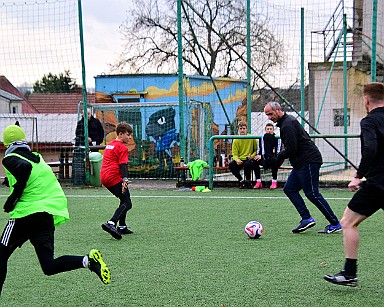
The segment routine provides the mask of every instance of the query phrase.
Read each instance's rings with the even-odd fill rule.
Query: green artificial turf
[[[361,245],[359,257],[359,286],[355,288],[332,285],[322,279],[323,274],[339,272],[344,261],[341,233],[326,235],[316,233],[327,225],[327,221],[312,204],[307,204],[318,225],[300,234],[292,234],[290,230],[297,226],[300,217],[281,190],[246,191],[235,189],[216,189],[209,193],[199,193],[176,188],[169,191],[130,190],[134,207],[128,214],[127,221],[134,234],[125,236],[119,242],[102,230],[100,225],[110,218],[118,202],[106,189],[95,189],[66,189],[71,220],[56,228],[55,245],[55,257],[67,254],[83,255],[93,248],[99,249],[111,271],[112,281],[106,286],[102,284],[95,274],[85,268],[48,277],[42,273],[32,246],[29,242],[15,252],[9,261],[8,274],[0,301],[1,306],[213,306],[221,307],[276,306],[383,306],[384,289],[384,267],[381,260],[384,253],[382,227],[384,220],[383,211],[379,212],[360,225]],[[342,190],[323,190],[323,194],[329,201],[336,214],[341,217],[352,193]],[[259,220],[266,229],[261,238],[256,240],[248,239],[242,229],[250,220]],[[1,229],[5,225],[8,215],[3,212],[0,217]],[[1,188],[0,199],[4,202],[8,190]]]

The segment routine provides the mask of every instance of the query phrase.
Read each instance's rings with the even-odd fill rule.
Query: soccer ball
[[[252,239],[256,239],[260,237],[264,230],[264,229],[260,222],[256,221],[249,221],[245,227],[244,231],[248,237]]]

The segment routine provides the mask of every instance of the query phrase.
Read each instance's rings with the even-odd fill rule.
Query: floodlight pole
[[[344,115],[343,118],[344,134],[348,134],[348,104],[347,77],[347,70],[348,72],[347,63],[347,19],[346,14],[343,14],[343,54],[344,52],[343,59],[343,107],[344,105],[343,112]],[[346,137],[344,140],[344,151],[346,156],[348,157],[348,140]],[[347,168],[347,161],[345,161],[345,168]]]
[[[372,45],[371,66],[371,82],[376,82],[377,78],[376,76],[377,70],[377,47],[376,49],[377,43],[377,11],[378,7],[377,5],[378,1],[377,0],[373,0],[372,7]]]
[[[83,108],[84,128],[84,132],[85,154],[85,184],[89,185],[90,179],[90,165],[89,158],[88,125],[87,103],[86,96],[86,81],[85,66],[84,47],[83,30],[82,15],[82,11],[81,0],[78,0],[78,7],[79,29],[80,42],[81,54],[82,76],[82,92]]]
[[[183,90],[183,78],[184,80],[183,71],[182,46],[182,33],[181,10],[181,6],[182,0],[177,0],[177,27],[178,35],[177,33],[178,41],[178,89],[179,111],[179,120],[180,150],[180,157],[187,158],[185,155],[186,151],[186,147],[184,135],[184,113]]]
[[[251,64],[251,51],[250,30],[251,32],[250,23],[250,0],[247,0],[247,64],[248,62],[247,69],[247,112],[248,132],[250,135],[251,131],[251,122],[252,100],[252,92],[251,83],[251,72],[250,68]]]
[[[300,50],[301,58],[301,80],[300,84],[301,98],[301,124],[303,128],[305,124],[305,123],[303,119],[305,116],[305,66],[305,58],[304,54],[305,50],[304,45],[305,41],[304,34],[304,9],[302,6],[301,11],[301,46]]]

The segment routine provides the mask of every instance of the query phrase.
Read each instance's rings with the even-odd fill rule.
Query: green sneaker
[[[88,266],[90,270],[96,273],[104,284],[109,284],[111,280],[110,271],[103,260],[101,254],[98,250],[94,249],[92,249],[89,254],[88,257]]]

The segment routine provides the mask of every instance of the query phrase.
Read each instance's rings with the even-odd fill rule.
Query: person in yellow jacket
[[[4,211],[10,215],[9,219],[0,238],[0,294],[6,277],[8,260],[17,247],[21,247],[28,239],[34,248],[44,274],[49,275],[82,268],[87,268],[96,273],[104,284],[108,284],[110,280],[110,272],[98,250],[93,249],[85,256],[65,255],[54,259],[54,235],[55,227],[69,220],[66,197],[50,166],[46,164],[41,155],[31,151],[28,145],[24,131],[17,125],[10,125],[3,131],[3,143],[6,148],[5,155],[2,161],[6,175],[5,183],[10,189],[10,193],[4,205]]]
[[[238,180],[240,189],[252,189],[253,187],[251,180],[251,175],[257,165],[254,159],[257,153],[258,144],[256,139],[234,139],[232,146],[232,152],[233,160],[229,164],[229,168],[232,173]],[[238,124],[238,131],[239,135],[243,136],[247,135],[247,123],[241,120]],[[244,173],[245,181],[239,171],[244,168]]]

